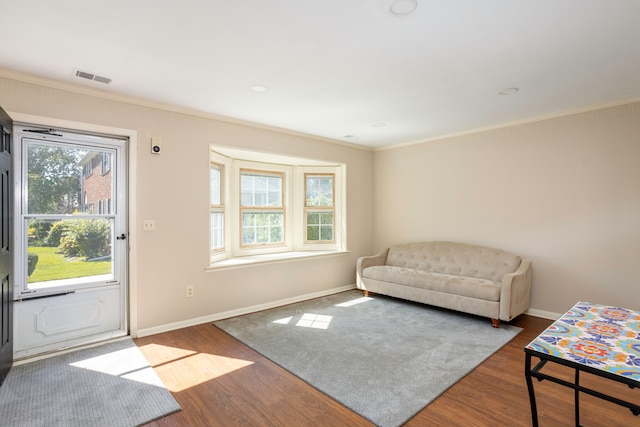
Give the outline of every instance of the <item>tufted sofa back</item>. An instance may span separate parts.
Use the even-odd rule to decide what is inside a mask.
[[[521,262],[521,258],[514,254],[500,250],[481,246],[461,243],[436,241],[437,242],[426,242],[402,244],[391,247],[386,260],[386,265],[460,276],[480,278],[501,282],[503,275],[516,271]]]

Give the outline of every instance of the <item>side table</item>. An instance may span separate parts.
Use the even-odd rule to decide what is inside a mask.
[[[628,385],[631,390],[640,386],[640,311],[585,302],[578,302],[530,343],[525,348],[525,374],[530,400],[533,426],[538,427],[537,409],[532,378],[547,380],[573,389],[575,397],[575,425],[580,427],[579,394],[585,393],[627,408],[636,416],[640,414],[640,397],[637,403],[632,403],[580,385],[580,372],[586,372]],[[567,366],[575,370],[574,382],[567,381],[542,372],[543,367],[549,362]],[[537,357],[540,361],[532,368],[532,357]]]

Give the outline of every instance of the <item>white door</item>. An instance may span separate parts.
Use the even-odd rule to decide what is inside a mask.
[[[16,182],[16,232],[14,355],[15,359],[128,334],[127,307],[126,140],[114,137],[82,134],[63,130],[18,126],[14,129]]]

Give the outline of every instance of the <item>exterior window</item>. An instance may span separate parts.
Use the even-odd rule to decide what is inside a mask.
[[[246,170],[240,170],[240,200],[241,246],[260,245],[278,245],[284,243],[284,219],[285,215],[283,187],[284,180],[282,174],[269,172]]]
[[[102,152],[101,161],[101,174],[104,175],[108,173],[111,169],[111,153],[105,153],[107,152],[103,153]]]
[[[224,250],[225,210],[223,200],[223,188],[224,166],[216,163],[211,163],[210,174],[210,250],[216,252]]]
[[[334,242],[334,220],[335,216],[334,211],[335,207],[334,194],[334,174],[305,174],[305,208],[306,242]]]

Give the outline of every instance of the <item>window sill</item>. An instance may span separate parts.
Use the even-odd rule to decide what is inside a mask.
[[[206,267],[206,271],[215,271],[225,269],[241,268],[255,265],[286,262],[311,258],[338,256],[351,253],[349,251],[296,251],[292,252],[287,252],[259,255],[239,257],[230,258],[215,262]]]

